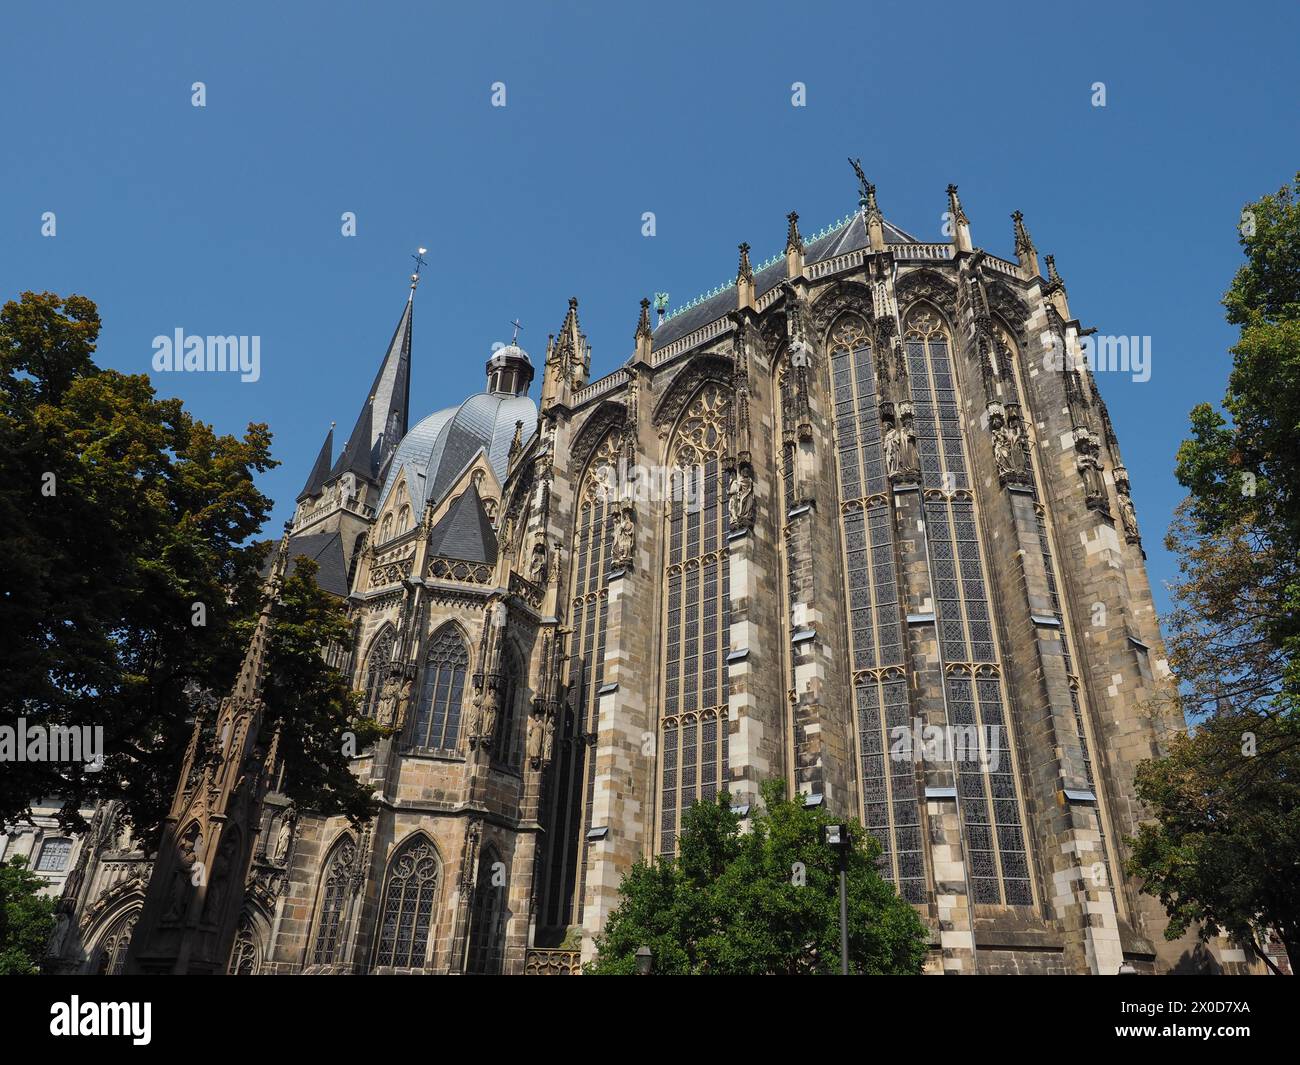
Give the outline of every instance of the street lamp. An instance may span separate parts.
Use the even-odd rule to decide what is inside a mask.
[[[853,844],[847,825],[830,824],[822,826],[820,830],[821,842],[837,852],[839,861],[840,940],[841,975],[849,975],[848,948],[847,894],[847,874],[848,856]]]
[[[650,948],[643,944],[636,952],[635,957],[636,975],[649,975],[653,974],[653,954]]]

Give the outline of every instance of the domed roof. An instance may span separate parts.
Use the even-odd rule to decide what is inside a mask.
[[[504,361],[509,358],[519,358],[531,366],[531,360],[527,352],[516,344],[512,342],[494,350],[490,357],[490,362]]]
[[[419,515],[427,501],[439,501],[478,451],[483,449],[499,480],[505,480],[509,451],[517,422],[523,421],[522,440],[526,442],[535,430],[538,412],[536,404],[527,394],[482,393],[471,396],[459,405],[430,414],[411,429],[399,443],[379,498],[379,510],[404,469],[408,470],[408,480],[414,512]]]

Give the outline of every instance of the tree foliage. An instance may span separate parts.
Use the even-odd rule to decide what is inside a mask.
[[[0,725],[103,727],[105,763],[98,772],[70,762],[11,762],[0,775],[0,820],[22,817],[34,796],[59,795],[66,823],[79,824],[78,809],[101,799],[122,799],[138,834],[148,840],[169,804],[191,727],[187,685],[223,694],[233,680],[244,649],[245,626],[258,606],[267,545],[253,542],[272,504],[256,487],[255,476],[273,467],[268,427],[250,423],[242,437],[220,435],[186,411],[178,399],[158,399],[147,376],[102,369],[92,360],[101,324],[95,304],[86,297],[28,293],[0,308],[0,630],[6,634],[6,669],[0,673]],[[316,786],[335,780],[344,760],[336,741],[317,770]],[[303,732],[337,725],[333,708],[320,723],[309,717]],[[324,606],[304,594],[297,596],[305,617]],[[289,634],[291,610],[279,624]]]
[[[652,863],[638,862],[623,879],[621,902],[608,919],[589,973],[614,975],[635,974],[635,953],[643,944],[653,951],[655,974],[831,974],[839,972],[838,858],[820,839],[821,826],[840,822],[825,812],[786,798],[781,781],[764,785],[764,809],[752,813],[747,832],[724,794],[716,803],[698,802],[684,814],[676,858],[662,855]],[[850,971],[862,974],[919,974],[927,950],[928,934],[917,914],[875,871],[881,845],[855,822],[848,822],[854,843],[848,862],[847,885]]]
[[[1259,951],[1264,929],[1273,928],[1286,944],[1293,963],[1300,961],[1300,813],[1300,491],[1300,187],[1300,173],[1294,184],[1247,206],[1242,216],[1241,243],[1246,257],[1224,299],[1228,321],[1241,327],[1221,411],[1202,403],[1191,411],[1191,436],[1179,449],[1176,473],[1190,494],[1177,513],[1165,544],[1180,558],[1180,576],[1171,589],[1175,609],[1167,619],[1170,659],[1194,733],[1172,740],[1168,757],[1141,766],[1136,791],[1155,817],[1132,842],[1131,872],[1145,879],[1143,890],[1161,899],[1171,917],[1167,935],[1174,939],[1196,923],[1204,939],[1223,929]]]
[[[35,974],[54,926],[55,899],[39,894],[46,885],[45,880],[28,869],[26,858],[16,856],[7,863],[0,863],[0,975],[22,975]]]

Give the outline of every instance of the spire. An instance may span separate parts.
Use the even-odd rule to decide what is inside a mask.
[[[301,503],[308,499],[317,497],[322,494],[324,483],[329,475],[333,456],[333,434],[336,423],[332,422],[303,489],[296,498],[296,502]]]
[[[802,253],[804,249],[803,241],[798,226],[799,213],[791,211],[787,216],[788,224],[786,252],[796,251]]]
[[[864,207],[865,219],[872,251],[885,251],[885,244],[883,229],[883,216],[879,208],[876,197],[876,185],[867,182],[865,190],[866,194]]]
[[[754,274],[749,257],[750,246],[748,242],[743,242],[738,245],[739,253],[739,261],[736,285],[737,289],[738,308],[754,307]]]
[[[958,195],[958,187],[950,183],[947,187],[948,209],[947,223],[952,227],[952,242],[954,254],[972,251],[972,246],[969,227],[969,220],[965,214]]]
[[[1064,283],[1056,269],[1054,255],[1045,255],[1045,261],[1047,268],[1047,283],[1043,290],[1044,294],[1054,307],[1064,321],[1069,321],[1071,317],[1068,305],[1068,299]]]
[[[408,427],[411,347],[414,293],[420,278],[418,270],[413,274],[406,304],[364,404],[342,453],[332,472],[334,479],[349,471],[377,483],[382,481],[388,462]]]
[[[1015,253],[1020,266],[1022,278],[1027,281],[1038,276],[1039,272],[1039,266],[1036,249],[1028,231],[1024,224],[1022,211],[1017,210],[1012,213],[1014,228],[1014,241]]]
[[[567,403],[570,396],[585,385],[590,363],[590,353],[585,337],[580,328],[577,311],[578,299],[572,296],[569,301],[567,313],[558,335],[548,339],[542,386],[541,408],[546,410],[556,403]]]
[[[787,263],[787,277],[794,277],[802,275],[804,263],[804,243],[798,227],[798,213],[792,211],[787,216],[788,223],[787,240],[785,251]]]
[[[637,327],[634,336],[636,348],[635,358],[639,361],[649,363],[652,344],[652,332],[649,313],[650,299],[643,298],[640,303],[640,314]]]

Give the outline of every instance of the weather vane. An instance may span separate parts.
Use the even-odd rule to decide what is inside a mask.
[[[861,165],[861,158],[855,160],[850,156],[848,160],[853,168],[860,185],[860,195],[863,200],[867,199],[869,184]]]

